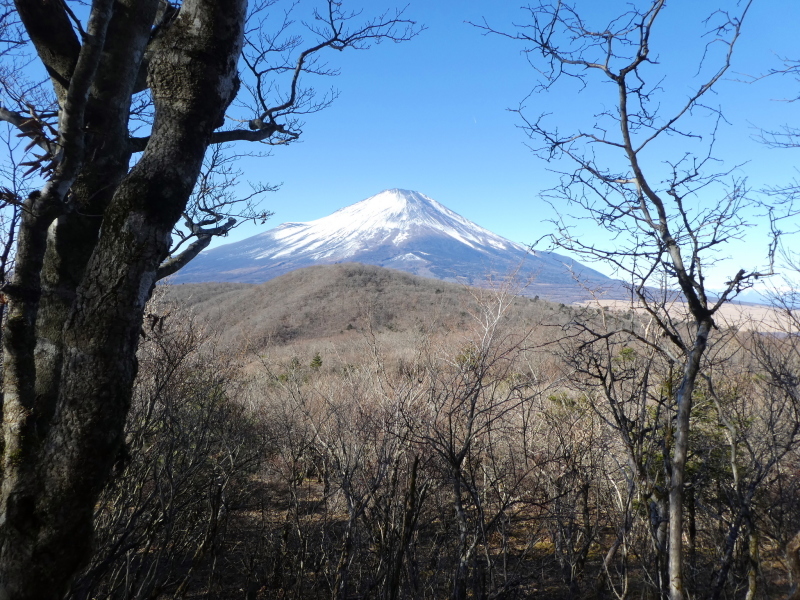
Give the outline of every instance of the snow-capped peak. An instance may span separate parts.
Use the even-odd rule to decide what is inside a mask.
[[[183,281],[228,281],[261,282],[298,268],[341,262],[358,262],[389,267],[428,277],[479,284],[489,277],[505,277],[514,272],[521,281],[535,279],[544,294],[552,294],[554,289],[574,290],[579,287],[574,280],[576,274],[593,281],[607,280],[604,276],[557,254],[544,252],[530,253],[524,246],[514,243],[475,224],[422,193],[401,189],[389,189],[314,221],[285,223],[271,230],[244,240],[215,248],[203,253],[182,271],[180,276]]]
[[[283,258],[299,254],[311,254],[314,259],[344,259],[356,252],[388,244],[396,246],[414,237],[446,236],[475,249],[486,246],[499,250],[524,250],[521,246],[478,226],[425,195],[418,192],[399,189],[390,189],[337,211],[326,217],[305,223],[287,223],[263,235],[273,236],[276,242],[280,242],[281,248],[257,254],[252,258],[261,259]]]

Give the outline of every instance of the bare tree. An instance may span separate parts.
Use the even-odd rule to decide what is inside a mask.
[[[126,446],[117,458],[114,473],[96,505],[94,549],[88,567],[75,579],[67,598],[150,598],[162,592],[178,597],[204,584],[211,593],[236,562],[223,553],[231,519],[249,497],[252,477],[265,455],[266,439],[257,419],[237,400],[240,378],[235,365],[190,312],[173,303],[151,301],[148,305],[149,319],[138,354],[140,365],[126,427]]]
[[[796,403],[798,399],[797,383],[798,359],[797,337],[800,318],[797,311],[800,306],[800,291],[797,278],[800,273],[800,256],[786,240],[793,240],[798,231],[797,218],[800,213],[798,202],[800,198],[800,182],[796,178],[789,182],[780,182],[761,190],[767,199],[762,204],[768,213],[775,238],[774,246],[780,262],[779,267],[781,271],[780,283],[773,286],[768,295],[773,306],[781,316],[781,334],[786,338],[774,345],[757,340],[754,346],[756,356],[772,384],[770,392],[786,396]],[[790,525],[791,529],[786,531],[787,523],[783,522],[775,529],[779,532],[775,539],[785,548],[788,568],[794,588],[787,598],[794,600],[800,597],[800,532],[793,536],[795,524]],[[792,124],[785,124],[776,129],[761,129],[757,137],[765,146],[776,149],[795,150],[800,146],[800,128]],[[792,78],[796,85],[800,80],[800,60],[784,56],[780,68],[771,68],[763,75],[750,79],[753,83],[767,77],[784,76]],[[796,90],[783,100],[796,103],[800,98]]]
[[[616,439],[608,453],[618,465],[610,477],[619,482],[616,495],[622,512],[615,526],[617,534],[605,557],[598,588],[611,583],[611,568],[617,552],[628,545],[637,521],[631,507],[634,502],[648,509],[639,513],[648,537],[648,543],[636,551],[642,556],[643,579],[651,584],[658,595],[668,588],[667,561],[668,487],[665,482],[669,475],[663,459],[669,450],[667,442],[670,420],[665,407],[667,400],[663,383],[669,370],[664,357],[651,346],[658,336],[641,323],[628,322],[628,328],[636,327],[638,337],[620,330],[620,323],[610,315],[601,313],[601,318],[581,320],[570,325],[563,340],[560,354],[569,370],[569,387],[580,395]],[[628,579],[627,566],[623,563],[620,575],[622,588],[626,590]],[[644,338],[648,343],[642,343],[639,338]]]
[[[515,501],[516,492],[524,478],[525,469],[517,470],[502,462],[511,454],[506,451],[504,429],[506,419],[534,394],[529,376],[515,371],[516,360],[528,342],[529,332],[510,332],[505,329],[505,317],[514,300],[513,286],[503,285],[476,298],[471,314],[473,322],[459,352],[427,356],[426,375],[427,391],[411,409],[423,415],[415,435],[439,460],[451,497],[452,514],[458,537],[454,550],[451,599],[463,600],[471,593],[478,596],[485,595],[487,587],[501,588],[503,584],[495,581],[489,549],[491,535],[499,529]]]
[[[42,187],[23,202],[12,281],[3,288],[9,302],[4,337],[4,367],[2,483],[0,498],[0,595],[10,598],[59,598],[90,551],[93,507],[120,447],[136,369],[135,356],[145,303],[170,251],[171,231],[181,217],[188,218],[190,232],[199,238],[209,233],[222,211],[200,201],[198,213],[186,209],[210,144],[239,141],[288,141],[301,135],[290,119],[294,110],[308,110],[300,76],[314,71],[313,58],[324,49],[366,48],[373,40],[406,40],[416,33],[413,23],[392,12],[357,25],[338,1],[328,0],[309,20],[307,41],[298,33],[291,34],[295,44],[270,54],[271,26],[288,35],[283,16],[276,22],[264,12],[273,2],[259,2],[249,12],[246,1],[188,0],[177,5],[161,0],[94,0],[90,5],[16,0],[16,14],[49,79],[46,87],[16,86],[0,117],[31,140],[38,154],[28,162],[42,177]],[[243,107],[233,101],[245,89],[258,101]],[[144,120],[144,137],[131,135],[136,119]],[[284,88],[277,87],[279,76],[286,75]],[[239,71],[240,62],[257,66]],[[247,53],[256,45],[256,62]],[[284,89],[277,97],[264,92]]]
[[[171,245],[167,256],[159,267],[155,278],[160,280],[175,273],[187,264],[209,245],[215,237],[225,235],[243,221],[251,220],[262,224],[273,214],[259,207],[265,193],[277,190],[278,186],[261,183],[249,183],[249,190],[243,191],[240,186],[243,173],[235,163],[245,155],[228,150],[231,144],[215,144],[210,147],[194,189],[182,214],[183,224],[179,220],[173,228]]]
[[[739,237],[745,225],[743,209],[747,202],[743,183],[733,180],[726,185],[732,171],[718,171],[712,152],[716,128],[723,118],[719,110],[706,104],[706,99],[728,69],[750,2],[745,2],[733,12],[718,10],[705,21],[709,37],[699,71],[701,78],[687,98],[674,99],[658,70],[654,46],[660,18],[667,8],[664,0],[653,0],[640,9],[638,3],[613,20],[598,27],[588,23],[577,9],[565,3],[542,1],[528,7],[529,21],[507,36],[527,43],[526,54],[544,79],[538,91],[547,91],[562,79],[576,79],[581,86],[591,85],[592,77],[609,84],[611,108],[596,109],[595,126],[564,133],[551,123],[547,114],[531,120],[520,107],[519,111],[537,152],[546,159],[572,162],[574,170],[562,173],[562,183],[550,193],[554,203],[579,209],[578,221],[571,221],[567,209],[560,210],[554,244],[585,258],[611,264],[629,283],[633,297],[650,316],[663,336],[654,345],[672,361],[681,374],[672,394],[675,413],[675,437],[669,464],[669,531],[668,535],[669,595],[672,600],[686,599],[683,544],[686,463],[689,451],[693,398],[718,309],[763,274],[743,269],[734,272],[718,295],[710,295],[706,282],[706,270],[715,262],[717,249]],[[597,242],[580,236],[581,218],[608,231],[612,243]],[[667,137],[680,137],[698,150],[693,154],[681,150],[676,158],[668,159]],[[669,302],[679,299],[685,312],[679,316]],[[698,114],[712,126],[700,134]],[[480,27],[496,33],[486,22]],[[656,151],[659,163],[652,162]]]

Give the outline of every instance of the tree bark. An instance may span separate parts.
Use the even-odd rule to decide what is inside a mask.
[[[711,317],[699,322],[693,348],[687,357],[682,380],[676,394],[676,401],[678,411],[675,426],[675,440],[671,468],[671,476],[669,494],[669,521],[668,544],[670,600],[682,600],[686,599],[683,572],[683,511],[686,462],[688,457],[690,425],[692,406],[692,399],[697,376],[700,371],[700,362],[707,346],[709,333],[712,325]]]
[[[140,160],[127,176],[127,125],[130,97],[156,10],[156,0],[138,2],[119,0],[108,28],[112,35],[104,47],[81,132],[93,153],[80,167],[70,201],[77,208],[92,206],[104,217],[89,219],[68,213],[53,223],[59,210],[68,203],[53,202],[54,195],[33,194],[20,233],[17,268],[10,291],[9,322],[4,342],[5,366],[3,481],[0,503],[0,599],[60,599],[77,568],[86,560],[91,543],[93,506],[119,450],[136,367],[135,357],[144,305],[150,295],[158,267],[168,252],[170,232],[184,209],[200,169],[205,150],[238,88],[237,61],[241,51],[246,0],[185,0],[177,19],[158,41],[159,50],[150,62],[148,76],[156,111],[151,137]],[[84,235],[87,243],[74,245]]]

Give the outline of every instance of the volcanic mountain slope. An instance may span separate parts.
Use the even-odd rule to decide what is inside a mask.
[[[567,301],[583,299],[586,294],[576,281],[576,277],[592,288],[609,288],[608,297],[622,297],[621,288],[617,283],[597,272],[558,254],[547,252],[532,252],[467,220],[434,200],[418,192],[392,188],[317,220],[304,223],[285,223],[264,233],[202,253],[174,278],[176,283],[209,281],[260,283],[294,270],[314,265],[357,262],[397,269],[421,276],[475,285],[515,273],[518,279],[532,282],[523,293]]]

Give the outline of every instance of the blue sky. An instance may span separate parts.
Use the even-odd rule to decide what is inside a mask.
[[[306,118],[302,142],[274,150],[271,157],[243,162],[248,179],[283,185],[267,197],[264,206],[276,214],[263,226],[243,225],[223,242],[237,241],[288,221],[310,221],[394,186],[423,192],[469,219],[511,240],[528,244],[551,232],[552,211],[540,195],[556,181],[551,166],[531,153],[518,115],[512,112],[537,84],[537,73],[525,60],[523,43],[485,34],[464,22],[487,20],[494,28],[512,31],[514,23],[524,23],[526,15],[517,2],[436,0],[409,4],[405,14],[427,27],[417,38],[402,44],[382,43],[367,51],[331,53],[328,64],[342,69],[339,77],[312,82],[320,90],[333,85],[341,94],[332,107]],[[773,77],[748,85],[741,80],[781,66],[780,57],[798,57],[796,25],[800,20],[800,3],[795,0],[756,0],[749,14],[729,72],[710,101],[721,106],[729,123],[721,129],[715,153],[729,167],[744,164],[735,174],[747,178],[751,188],[787,182],[794,176],[798,150],[769,150],[753,140],[758,127],[775,128],[785,123],[800,124],[799,105],[780,100],[800,93],[800,84],[788,77]],[[702,21],[717,3],[692,0],[670,1],[654,35],[653,46],[660,63],[652,69],[654,78],[663,78],[665,107],[680,100],[701,80],[696,76],[704,43]],[[550,120],[562,129],[592,120],[592,115],[613,104],[613,89],[595,82],[582,91],[570,84],[527,98],[525,114],[551,113]],[[751,228],[744,241],[729,248],[734,260],[719,269],[720,283],[734,265],[756,268],[765,248],[764,226]],[[625,2],[576,0],[576,7],[600,27]],[[660,149],[653,162],[676,157],[691,148],[680,138]],[[380,3],[364,3],[366,14],[379,9]],[[734,11],[735,1],[726,3]]]

